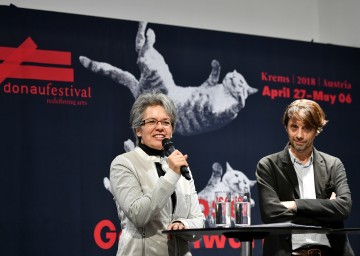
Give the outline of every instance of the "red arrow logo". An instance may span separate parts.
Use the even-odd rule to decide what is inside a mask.
[[[38,66],[27,64],[25,63],[38,63],[48,65],[71,65],[71,52],[54,51],[44,50],[37,50],[37,45],[29,36],[18,48],[6,47],[0,47],[0,60],[4,60],[2,64],[0,64],[0,83],[4,81],[7,78],[27,79],[44,80],[48,80],[70,82],[74,82],[74,73],[73,68],[69,68],[49,66]]]

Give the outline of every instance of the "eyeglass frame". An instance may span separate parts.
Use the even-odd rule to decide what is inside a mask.
[[[153,127],[157,126],[159,122],[160,122],[163,127],[172,127],[173,125],[173,124],[170,119],[160,120],[158,120],[154,118],[148,118],[150,119],[145,119],[139,122],[139,126],[142,126]],[[149,124],[153,121],[156,122],[153,124]],[[164,124],[165,121],[165,126]]]

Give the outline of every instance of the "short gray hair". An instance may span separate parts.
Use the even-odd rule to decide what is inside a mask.
[[[139,142],[139,139],[136,134],[136,129],[140,127],[143,119],[145,110],[150,106],[162,106],[167,114],[170,118],[171,123],[173,132],[175,131],[177,113],[176,115],[176,108],[172,100],[166,95],[162,93],[152,92],[146,92],[148,93],[141,94],[135,101],[131,109],[130,114],[130,124],[135,136],[136,140],[136,146]]]

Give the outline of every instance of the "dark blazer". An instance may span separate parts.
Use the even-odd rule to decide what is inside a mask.
[[[340,228],[344,227],[343,221],[347,218],[351,211],[352,201],[344,166],[341,161],[337,158],[319,151],[314,148],[313,155],[314,175],[315,181],[316,199],[300,199],[300,195],[297,177],[290,156],[287,145],[283,151],[262,158],[257,165],[256,176],[259,193],[259,202],[262,221],[266,223],[292,222],[297,224],[322,226],[333,228]],[[265,238],[263,250],[263,256],[286,256],[291,255],[292,248],[291,239],[291,235],[283,236],[269,236]],[[340,256],[350,256],[355,255],[353,251],[346,235],[327,235],[332,249],[333,255]],[[297,205],[297,212],[293,212],[289,210],[280,203],[282,201],[295,201]],[[332,192],[336,192],[336,199],[332,200],[328,200]]]

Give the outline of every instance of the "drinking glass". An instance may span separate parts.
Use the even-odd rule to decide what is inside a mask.
[[[245,192],[243,193],[234,193],[233,197],[234,203],[234,204],[235,226],[243,226],[250,225],[251,223],[251,211],[250,192]]]
[[[219,191],[215,192],[215,223],[216,227],[230,227],[231,221],[231,192],[225,191]]]

